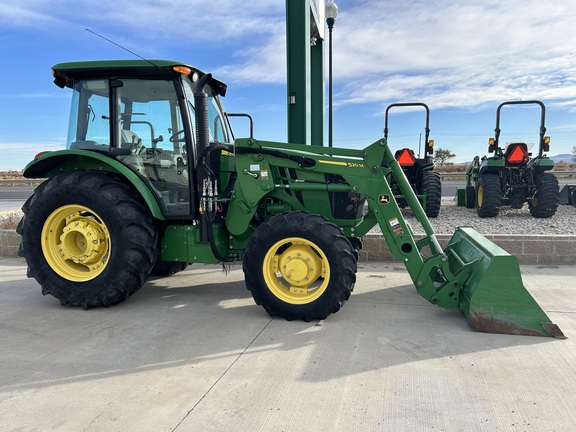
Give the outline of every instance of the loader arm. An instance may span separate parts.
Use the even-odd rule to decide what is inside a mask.
[[[236,167],[239,185],[235,192],[235,198],[231,203],[227,218],[227,226],[231,233],[238,235],[244,232],[257,210],[258,205],[267,197],[283,200],[294,210],[306,210],[322,214],[341,227],[348,237],[362,237],[378,224],[394,257],[404,263],[419,293],[431,302],[444,307],[457,307],[457,297],[451,289],[451,280],[455,277],[448,266],[448,259],[436,239],[434,231],[420,203],[405,177],[403,170],[393,156],[384,138],[362,150],[346,150],[334,148],[324,148],[316,149],[309,146],[289,145],[270,142],[259,142],[251,139],[236,141]],[[326,193],[355,192],[364,195],[370,210],[363,218],[351,220],[338,220],[324,207]],[[406,222],[386,179],[390,173],[399,181],[401,189],[416,217],[425,230],[426,237],[416,243],[410,226]],[[289,155],[300,156],[309,161],[307,166],[302,166],[288,157],[268,156],[269,150],[277,150]],[[292,169],[296,174],[291,178],[279,180],[270,174]],[[327,176],[338,176],[344,179],[345,183],[330,183],[325,180]],[[388,163],[382,167],[383,158]],[[440,281],[441,288],[434,286]],[[458,280],[465,276],[464,270]],[[451,292],[444,294],[445,289]]]
[[[418,293],[432,303],[445,308],[459,308],[467,318],[471,326],[480,331],[517,334],[563,337],[562,332],[546,315],[522,285],[517,260],[471,228],[459,228],[444,251],[439,244],[432,226],[401,168],[389,148],[384,138],[361,150],[351,150],[259,141],[248,139],[235,141],[235,160],[238,182],[227,216],[227,227],[232,234],[240,235],[246,231],[259,208],[275,208],[277,212],[292,210],[305,210],[323,215],[341,228],[347,237],[362,237],[378,224],[393,256],[403,262]],[[367,213],[351,219],[339,219],[329,204],[337,193],[357,194],[365,199],[369,209]],[[396,180],[410,208],[425,231],[425,237],[416,242],[411,228],[405,220],[387,180],[391,176]]]

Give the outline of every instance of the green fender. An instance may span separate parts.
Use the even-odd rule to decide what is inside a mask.
[[[541,172],[553,169],[555,164],[554,161],[546,156],[542,156],[544,157],[537,157],[533,159],[528,162],[528,167],[531,167],[535,169],[539,172]]]
[[[494,157],[490,157],[492,158],[487,158],[481,162],[479,170],[479,176],[487,172],[496,173],[501,171],[505,169],[505,163],[504,158]]]
[[[50,178],[55,176],[60,173],[80,169],[90,171],[99,171],[116,173],[124,178],[132,184],[147,204],[154,218],[161,220],[165,220],[162,210],[156,197],[153,192],[142,177],[123,164],[109,156],[92,151],[84,150],[69,150],[45,152],[41,153],[24,168],[23,175],[27,178]]]

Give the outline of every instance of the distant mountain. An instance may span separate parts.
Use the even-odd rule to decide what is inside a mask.
[[[562,161],[566,163],[573,163],[573,155],[568,153],[564,154],[560,154],[553,156],[549,156],[549,158],[553,160],[556,163],[562,162]]]

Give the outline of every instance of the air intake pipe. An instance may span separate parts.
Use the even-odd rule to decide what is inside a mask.
[[[208,115],[208,97],[204,90],[205,85],[212,80],[212,74],[209,73],[202,76],[198,81],[196,90],[194,94],[195,115],[196,121],[196,131],[197,155],[204,154],[209,145],[209,139],[210,133]],[[209,156],[207,156],[205,163],[209,166]]]

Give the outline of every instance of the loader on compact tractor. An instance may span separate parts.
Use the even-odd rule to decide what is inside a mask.
[[[493,217],[497,216],[502,206],[509,206],[518,210],[527,202],[531,215],[538,218],[549,218],[555,214],[558,206],[559,198],[559,190],[558,181],[554,174],[547,172],[553,169],[555,163],[543,153],[549,151],[550,137],[546,136],[545,117],[546,112],[545,105],[540,101],[510,101],[501,103],[497,108],[496,119],[495,137],[489,140],[489,151],[493,156],[480,158],[476,156],[467,170],[467,180],[465,192],[465,203],[468,208],[476,208],[479,217]],[[521,142],[508,143],[503,149],[500,143],[500,117],[501,107],[508,105],[525,105],[536,104],[541,107],[541,120],[539,136],[539,148],[537,157],[532,157],[528,144]]]
[[[388,140],[388,119],[390,109],[394,107],[409,107],[422,106],[426,111],[426,118],[424,148],[424,157],[420,159],[420,154],[416,157],[413,150],[409,148],[403,148],[396,151],[394,156],[402,168],[407,179],[417,196],[425,210],[426,216],[434,218],[438,216],[441,205],[441,179],[439,174],[433,171],[434,163],[431,156],[433,153],[434,141],[429,139],[430,130],[429,125],[430,111],[428,106],[423,103],[393,103],[386,108],[385,115],[384,139]],[[405,207],[407,202],[401,191],[398,183],[392,175],[387,179],[394,194],[397,202],[401,207]]]
[[[461,309],[472,327],[480,331],[528,335],[564,337],[523,286],[517,260],[469,227],[458,228],[445,250],[439,245],[432,227],[401,168],[383,138],[361,150],[261,141],[252,137],[234,140],[219,98],[226,94],[226,85],[190,65],[164,60],[116,60],[56,64],[52,69],[56,85],[73,90],[67,149],[39,153],[23,170],[27,178],[47,178],[23,206],[24,215],[16,231],[21,235],[20,255],[26,258],[29,276],[35,278],[45,294],[52,294],[63,305],[104,308],[123,301],[142,287],[155,268],[160,274],[180,270],[189,263],[228,263],[242,260],[246,284],[255,301],[271,315],[307,321],[322,319],[339,310],[353,292],[362,237],[378,224],[394,256],[404,263],[419,294],[437,306]],[[427,235],[416,242],[386,179],[391,174]]]

